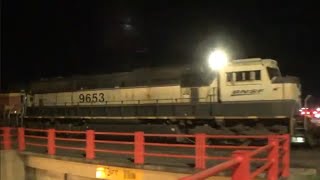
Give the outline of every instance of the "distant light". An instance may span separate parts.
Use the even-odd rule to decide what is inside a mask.
[[[14,113],[15,114],[18,112],[15,110]]]
[[[96,178],[106,178],[107,177],[105,172],[105,168],[101,167],[98,167],[96,170]]]
[[[129,31],[133,29],[133,26],[130,24],[124,24],[123,26],[124,30]]]
[[[305,113],[306,112],[301,112],[301,115],[304,115]]]
[[[307,112],[307,114],[310,114],[310,112]]]
[[[305,138],[303,137],[292,137],[291,140],[292,142],[297,143],[304,143],[305,142]]]
[[[218,49],[214,51],[209,55],[208,60],[209,67],[213,70],[217,71],[222,69],[226,66],[227,66],[229,62],[229,58],[227,54],[222,50],[221,50]]]
[[[316,111],[320,111],[320,110],[319,106],[316,110]]]
[[[300,143],[304,143],[304,141],[305,141],[303,137],[297,137],[297,142]]]
[[[133,24],[132,23],[132,18],[131,17],[127,17],[123,19],[123,23],[122,24],[123,30],[127,32],[131,32],[134,28]]]
[[[318,112],[317,111],[313,111],[313,114],[317,114]]]
[[[320,118],[320,114],[316,114],[314,115],[316,118]]]

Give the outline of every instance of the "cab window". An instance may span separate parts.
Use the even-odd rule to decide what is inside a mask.
[[[253,71],[244,71],[232,72],[228,72],[226,73],[227,77],[226,78],[227,82],[235,81],[239,82],[244,81],[248,81],[261,80],[261,71],[259,70],[255,70]]]
[[[280,69],[275,68],[267,67],[267,71],[270,79],[274,79],[272,78],[277,77],[281,76],[281,74],[279,70]]]

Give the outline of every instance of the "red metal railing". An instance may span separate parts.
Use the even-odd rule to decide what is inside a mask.
[[[280,136],[269,136],[267,145],[258,148],[253,151],[246,151],[238,150],[233,152],[231,159],[218,165],[199,172],[195,174],[179,179],[181,180],[185,180],[204,179],[215,175],[225,170],[232,169],[232,180],[247,180],[256,178],[260,174],[267,171],[267,179],[274,180],[278,179],[280,177],[289,177],[290,160],[289,155],[290,157],[289,150],[290,144],[289,139],[290,141],[289,135],[282,135]],[[266,162],[261,166],[251,173],[251,169],[250,171],[252,158],[267,150],[268,156]],[[281,163],[279,163],[279,156],[280,158]],[[281,168],[279,168],[279,164],[281,164]]]
[[[232,179],[242,180],[243,179],[252,179],[262,173],[266,172],[268,179],[276,179],[289,176],[290,150],[290,139],[289,135],[255,136],[223,135],[214,135],[198,134],[194,135],[176,134],[147,134],[143,132],[126,133],[112,132],[96,132],[92,130],[82,131],[66,131],[51,129],[46,130],[42,129],[18,128],[18,151],[25,151],[27,146],[46,147],[48,155],[56,155],[56,149],[84,151],[86,155],[86,159],[94,159],[97,153],[107,153],[133,156],[135,164],[145,164],[145,157],[166,157],[184,159],[193,159],[195,164],[195,168],[202,171],[184,178],[182,180],[198,179],[202,179],[213,176],[222,171],[229,169],[233,169],[232,175]],[[240,138],[260,139],[264,139],[269,142],[263,146],[242,146],[220,145],[206,145],[207,139],[242,139]],[[145,139],[153,137],[178,138],[188,138],[194,140],[195,144],[160,143],[150,142]],[[187,148],[195,150],[193,154],[186,154],[155,152],[150,152],[145,149],[150,146],[156,147],[177,148]],[[206,151],[210,149],[220,149],[235,150],[230,157],[220,156],[208,156]],[[12,144],[11,139],[10,128],[1,128],[2,132],[0,134],[3,138],[4,149],[10,149]],[[98,147],[97,144],[106,144],[129,145],[133,146],[133,150],[116,150],[104,147]],[[135,139],[132,141],[119,141],[115,140],[97,139],[96,136],[126,136]],[[66,146],[57,144],[58,141],[77,142],[84,142],[83,147],[79,147],[71,146],[71,142]],[[226,161],[213,167],[206,169],[206,165],[209,160],[224,160]],[[263,164],[251,173],[251,165],[258,162]],[[69,134],[81,136],[80,138],[61,137],[61,134]],[[26,138],[31,139],[48,140],[43,143],[26,141]],[[256,157],[264,155],[267,157]]]
[[[1,148],[1,145],[4,150],[8,150],[12,149],[12,146],[13,142],[12,137],[16,136],[13,132],[12,134],[13,129],[8,127],[0,127],[0,146]]]

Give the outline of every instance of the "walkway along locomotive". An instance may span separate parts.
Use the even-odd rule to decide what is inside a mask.
[[[215,74],[206,69],[196,68],[189,69],[184,67],[167,69],[162,68],[137,70],[125,73],[116,73],[107,75],[71,78],[34,82],[31,86],[31,93],[26,94],[24,113],[22,117],[24,125],[30,127],[54,127],[58,129],[82,129],[91,128],[101,131],[136,131],[141,130],[147,132],[203,133],[214,134],[277,134],[290,133],[294,136],[297,128],[304,127],[299,121],[304,119],[300,117],[299,109],[301,108],[301,87],[298,78],[290,76],[281,76],[277,61],[270,59],[253,58],[236,60],[231,61],[229,65],[219,72],[219,78]],[[299,134],[304,139],[306,130]]]

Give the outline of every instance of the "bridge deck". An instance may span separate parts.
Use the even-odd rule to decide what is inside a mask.
[[[166,172],[179,173],[185,174],[197,172],[194,168],[194,159],[180,159],[168,157],[145,157],[145,165],[135,165],[133,162],[133,156],[129,155],[123,155],[108,153],[96,153],[96,157],[95,160],[86,160],[84,152],[75,150],[57,149],[55,158],[58,159],[76,162],[97,164],[109,166],[113,166],[127,168],[134,168]],[[310,149],[306,147],[292,147],[291,152],[290,168],[305,168],[309,169],[320,170],[320,159],[318,156],[319,148]],[[151,147],[146,147],[146,152],[155,153],[178,154],[183,154],[190,155],[194,154],[194,150],[189,148]],[[124,151],[133,151],[133,146],[129,145],[96,144],[96,149],[106,149]],[[39,147],[27,146],[26,151],[22,154],[29,155],[36,155],[42,157],[47,157],[47,151],[46,147]],[[207,149],[207,156],[222,157],[230,157],[233,150]],[[69,142],[57,141],[57,146],[61,146],[84,147],[84,143],[80,142]],[[209,160],[206,165],[206,167],[212,167],[226,160]],[[33,140],[28,142],[41,143],[46,143],[46,140]],[[226,175],[224,172],[218,175]],[[259,163],[256,164],[258,167]]]

